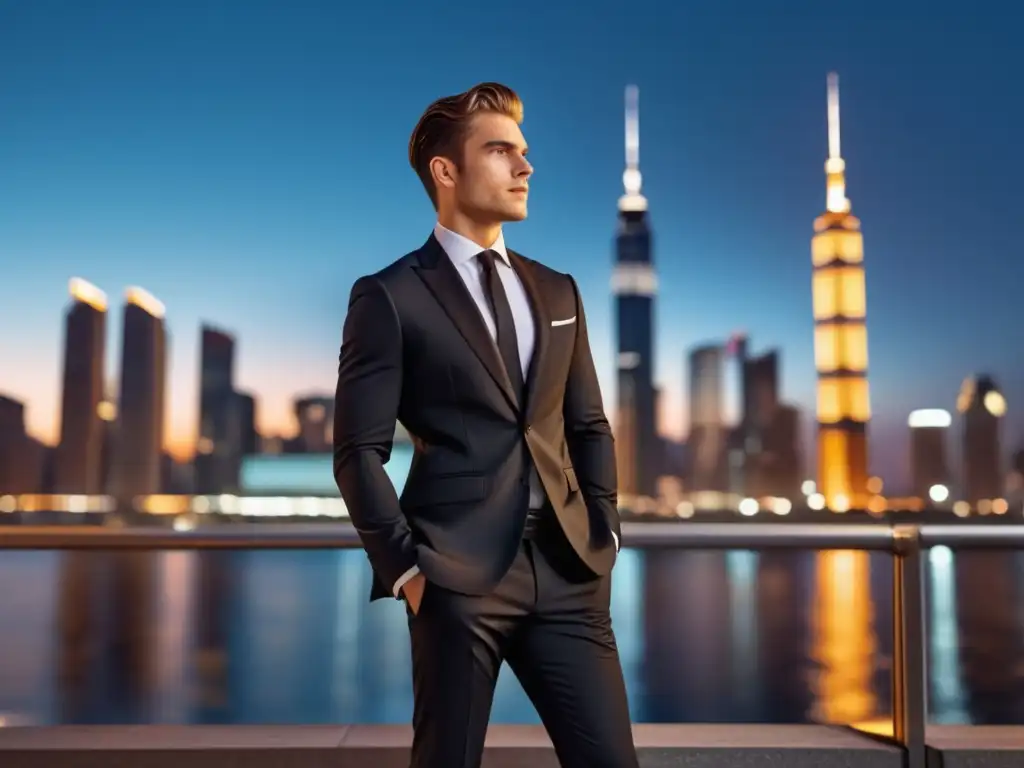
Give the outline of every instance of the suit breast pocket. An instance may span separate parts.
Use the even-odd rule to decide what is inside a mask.
[[[551,325],[549,336],[549,352],[546,358],[552,378],[552,382],[565,383],[575,350],[576,332],[576,327],[573,323],[564,325]]]

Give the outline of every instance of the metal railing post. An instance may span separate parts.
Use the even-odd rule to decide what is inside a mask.
[[[927,714],[926,661],[924,619],[923,552],[920,530],[915,526],[894,526],[893,531],[893,670],[893,736],[907,751],[907,768],[926,768],[925,734]]]

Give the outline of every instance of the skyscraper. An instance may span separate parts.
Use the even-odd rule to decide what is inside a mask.
[[[99,494],[103,492],[103,447],[106,429],[101,407],[104,403],[104,379],[107,296],[95,286],[79,278],[73,278],[68,285],[72,303],[66,312],[61,403],[60,438],[56,453],[55,491],[67,494]]]
[[[242,448],[241,403],[234,390],[234,373],[235,339],[227,333],[205,325],[200,330],[200,377],[198,441],[195,462],[195,491],[201,494],[234,493],[238,491]]]
[[[718,345],[707,345],[692,350],[689,356],[689,399],[690,425],[688,443],[690,466],[688,484],[690,491],[727,491],[727,435],[723,405],[725,349]]]
[[[793,405],[781,403],[775,409],[774,416],[764,433],[763,441],[762,468],[766,495],[792,499],[798,497],[803,477],[801,426],[801,418],[799,409]]]
[[[742,361],[742,404],[741,427],[743,434],[743,488],[745,494],[756,498],[771,495],[774,484],[771,476],[773,471],[773,458],[769,449],[770,431],[774,425],[779,405],[779,355],[777,350],[772,350],[757,356],[746,356]]]
[[[968,377],[963,383],[957,402],[957,410],[962,414],[963,422],[962,458],[963,462],[962,491],[963,498],[972,503],[1000,498],[1004,490],[1003,464],[1001,452],[1000,423],[1006,412],[1006,401],[991,375],[980,375],[976,377]]]
[[[25,423],[25,407],[23,403],[12,398],[0,395],[0,496],[36,493],[42,491],[43,457],[44,453],[41,445],[27,434]]]
[[[928,502],[932,499],[931,489],[935,486],[943,486],[948,492],[951,482],[947,457],[947,441],[949,428],[952,422],[950,413],[942,409],[920,409],[911,412],[908,418],[908,425],[911,431],[911,474],[913,495]],[[943,501],[942,497],[934,500]]]
[[[257,407],[255,397],[249,393],[238,392],[237,395],[240,411],[241,445],[242,455],[251,455],[260,453],[261,447],[261,440],[257,428]]]
[[[647,218],[647,199],[641,194],[642,179],[639,166],[638,88],[630,85],[626,90],[626,113],[625,126],[626,168],[623,174],[625,192],[618,201],[619,216],[616,243],[616,261],[611,285],[616,304],[618,352],[617,369],[617,409],[616,442],[620,492],[626,495],[655,496],[657,477],[661,461],[655,422],[656,403],[653,362],[654,338],[654,301],[657,291],[657,279],[653,268],[651,235]]]
[[[813,308],[815,323],[815,358],[818,375],[817,398],[818,439],[818,487],[830,508],[841,511],[851,507],[866,507],[868,470],[867,428],[870,417],[870,403],[867,374],[868,356],[867,347],[865,281],[863,262],[863,240],[859,220],[850,213],[851,207],[845,191],[845,164],[840,151],[838,77],[833,73],[828,76],[828,116],[829,156],[825,166],[827,178],[826,212],[815,219],[812,243],[813,287]]]
[[[296,419],[299,429],[297,439],[298,451],[308,453],[327,453],[332,450],[333,440],[334,408],[334,398],[329,395],[311,395],[295,399],[294,407]]]
[[[161,493],[161,462],[165,409],[166,369],[166,333],[163,320],[165,312],[163,304],[143,289],[132,287],[125,292],[119,399],[113,468],[113,492],[120,500],[127,501],[138,495]]]

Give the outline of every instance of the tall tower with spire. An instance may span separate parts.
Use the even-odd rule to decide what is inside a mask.
[[[863,239],[860,222],[851,212],[851,205],[845,191],[845,163],[841,156],[838,77],[832,72],[828,77],[828,135],[829,155],[825,165],[827,181],[826,211],[815,220],[812,242],[813,288],[813,308],[815,324],[815,359],[818,378],[817,393],[818,451],[818,487],[830,509],[837,511],[866,507],[868,470],[867,427],[871,416],[867,371],[868,363]]]
[[[651,234],[647,218],[647,201],[641,192],[642,179],[639,167],[639,137],[638,88],[632,84],[625,91],[625,138],[626,168],[623,174],[624,193],[618,200],[619,215],[616,242],[616,260],[611,286],[615,299],[618,353],[617,364],[617,414],[616,437],[619,490],[623,496],[656,496],[656,485],[661,459],[655,421],[656,401],[653,361],[654,339],[654,302],[657,291],[657,281],[653,266]]]

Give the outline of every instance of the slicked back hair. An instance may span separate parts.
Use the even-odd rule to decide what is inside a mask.
[[[471,120],[478,113],[495,113],[505,115],[521,125],[523,118],[523,105],[518,95],[510,88],[497,82],[486,82],[477,85],[462,93],[438,99],[427,108],[414,129],[409,143],[409,162],[419,177],[436,210],[438,205],[437,191],[430,167],[431,158],[442,156],[449,158],[459,167],[463,160],[462,153]]]

